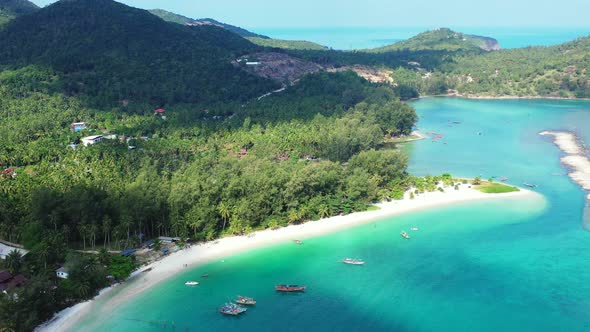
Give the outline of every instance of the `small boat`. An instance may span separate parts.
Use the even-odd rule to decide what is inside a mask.
[[[235,302],[240,305],[256,305],[257,302],[253,298],[241,296],[238,296],[236,300],[233,302]]]
[[[237,304],[231,303],[226,303],[219,309],[220,313],[227,315],[237,316],[247,311],[247,308],[241,306]]]
[[[209,276],[209,274],[204,274],[200,276],[202,277],[200,278],[208,278]]]
[[[295,244],[296,244],[300,245],[304,243],[300,240],[294,240]]]
[[[506,177],[504,177],[499,180],[503,182],[509,181],[508,180],[508,178]]]
[[[420,229],[417,227],[413,227],[412,226],[411,231],[417,231]]]
[[[537,186],[538,185],[528,183],[524,183],[525,186],[532,188],[536,188]]]
[[[306,286],[290,285],[289,285],[280,284],[275,286],[276,291],[281,292],[304,292],[306,288]]]
[[[401,234],[401,236],[407,239],[410,239],[410,237],[408,233],[404,231],[403,231],[399,234]]]
[[[365,263],[364,261],[356,259],[346,258],[342,260],[343,263],[351,265],[364,265]]]
[[[185,285],[190,286],[194,286],[199,285],[199,282],[195,281],[189,281],[185,282]]]

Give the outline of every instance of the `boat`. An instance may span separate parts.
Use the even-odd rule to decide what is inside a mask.
[[[294,240],[295,244],[296,244],[300,245],[304,243],[300,240]]]
[[[508,180],[508,178],[506,177],[504,177],[499,180],[503,182],[509,181]]]
[[[194,286],[199,285],[199,282],[195,281],[189,281],[185,282],[185,285],[190,286]]]
[[[353,265],[363,265],[366,263],[362,260],[347,258],[346,258],[342,260],[343,263]]]
[[[410,237],[407,232],[403,231],[399,234],[401,234],[401,236],[407,239],[410,239]]]
[[[413,227],[412,226],[411,231],[417,231],[420,229],[417,227]]]
[[[278,284],[280,285],[276,285],[275,289],[279,292],[304,292],[306,288],[306,286],[290,285]]]
[[[238,296],[236,300],[233,302],[235,302],[240,305],[256,305],[257,302],[253,298],[241,296]]]
[[[200,276],[202,277],[200,278],[208,278],[209,276],[209,274],[204,274]]]
[[[231,303],[225,303],[219,310],[219,312],[226,315],[237,316],[247,311],[247,308],[244,307],[237,304]]]
[[[538,185],[528,183],[524,183],[525,186],[532,188],[536,188],[537,186]]]

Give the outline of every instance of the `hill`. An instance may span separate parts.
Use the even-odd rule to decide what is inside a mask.
[[[328,47],[313,42],[307,41],[271,39],[270,38],[250,37],[246,38],[253,43],[264,47],[285,49],[292,50],[328,50]]]
[[[5,69],[32,66],[55,71],[58,78],[49,87],[60,90],[68,95],[83,95],[93,102],[103,105],[123,100],[156,104],[187,103],[204,103],[222,100],[245,100],[261,94],[275,87],[275,83],[258,78],[232,66],[231,61],[240,55],[256,51],[258,47],[237,35],[226,30],[210,25],[191,27],[165,22],[146,11],[134,8],[109,0],[63,0],[31,14],[19,17],[6,26],[0,33],[0,67]]]
[[[254,33],[242,28],[228,24],[220,22],[216,20],[210,18],[194,19],[160,9],[154,9],[148,11],[166,21],[183,25],[196,26],[207,25],[219,27],[227,30],[237,34],[243,37],[251,37],[265,39],[269,39],[269,37],[261,35]]]
[[[0,26],[8,22],[17,16],[28,14],[34,12],[40,8],[33,3],[29,1],[25,0],[0,0]]]
[[[500,47],[498,42],[492,38],[459,33],[447,28],[442,28],[422,33],[412,38],[379,48],[368,50],[372,52],[384,52],[400,50],[409,50],[413,51],[428,50],[457,51],[478,51],[482,50],[487,51],[498,50]]]

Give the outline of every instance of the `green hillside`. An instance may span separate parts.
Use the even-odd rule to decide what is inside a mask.
[[[253,43],[265,47],[276,48],[292,50],[327,50],[328,48],[319,44],[312,42],[307,41],[287,40],[271,39],[267,38],[253,37],[246,38]]]
[[[183,25],[194,25],[192,26],[209,25],[216,26],[227,30],[237,34],[243,37],[251,37],[255,38],[268,39],[269,37],[264,36],[254,33],[242,28],[228,24],[220,22],[211,18],[195,19],[190,18],[177,14],[160,9],[154,9],[148,11],[166,21]]]
[[[203,103],[221,100],[246,100],[269,90],[274,84],[250,75],[232,66],[230,61],[240,55],[257,50],[257,46],[235,34],[214,26],[189,27],[165,22],[145,11],[107,0],[73,0],[58,2],[32,14],[17,18],[0,32],[0,67],[5,68],[15,68],[34,65],[38,67],[55,71],[57,78],[50,87],[60,90],[68,95],[84,95],[93,101],[103,105],[124,100],[161,104],[185,102]]]
[[[499,43],[493,38],[462,34],[451,30],[447,28],[441,28],[422,33],[412,38],[379,48],[367,50],[371,52],[384,52],[400,50],[420,51],[425,50],[454,51],[477,51],[484,50],[486,51],[499,49]]]
[[[0,0],[0,26],[7,23],[14,18],[18,16],[31,13],[39,9],[39,7],[33,3],[29,1],[25,0]]]

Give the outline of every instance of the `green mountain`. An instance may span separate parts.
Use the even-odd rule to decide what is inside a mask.
[[[493,38],[464,34],[453,31],[447,28],[441,28],[422,33],[412,38],[379,48],[368,50],[372,52],[384,52],[400,50],[408,50],[412,51],[429,50],[454,51],[464,50],[465,51],[478,51],[482,50],[487,51],[498,50],[500,47],[499,43]]]
[[[285,49],[292,50],[328,50],[328,47],[312,42],[308,41],[288,40],[272,39],[268,38],[254,37],[247,37],[247,39],[253,43],[264,47]]]
[[[265,39],[269,39],[269,37],[261,35],[254,33],[242,28],[235,26],[223,23],[210,18],[194,19],[160,9],[154,9],[148,11],[166,21],[183,25],[196,26],[207,25],[216,26],[227,30],[237,34],[243,37],[251,37]]]
[[[0,0],[0,26],[8,22],[14,18],[21,15],[28,14],[34,12],[40,8],[33,3],[29,1],[25,0]]]
[[[0,68],[17,68],[31,65],[56,72],[57,79],[49,86],[70,95],[85,95],[94,103],[106,104],[124,100],[162,104],[177,103],[204,103],[222,100],[244,100],[252,98],[274,87],[274,83],[253,76],[231,65],[231,60],[241,55],[255,51],[259,48],[237,35],[226,30],[210,25],[191,27],[165,22],[146,11],[134,8],[109,0],[63,0],[31,14],[19,17],[0,32]]]

